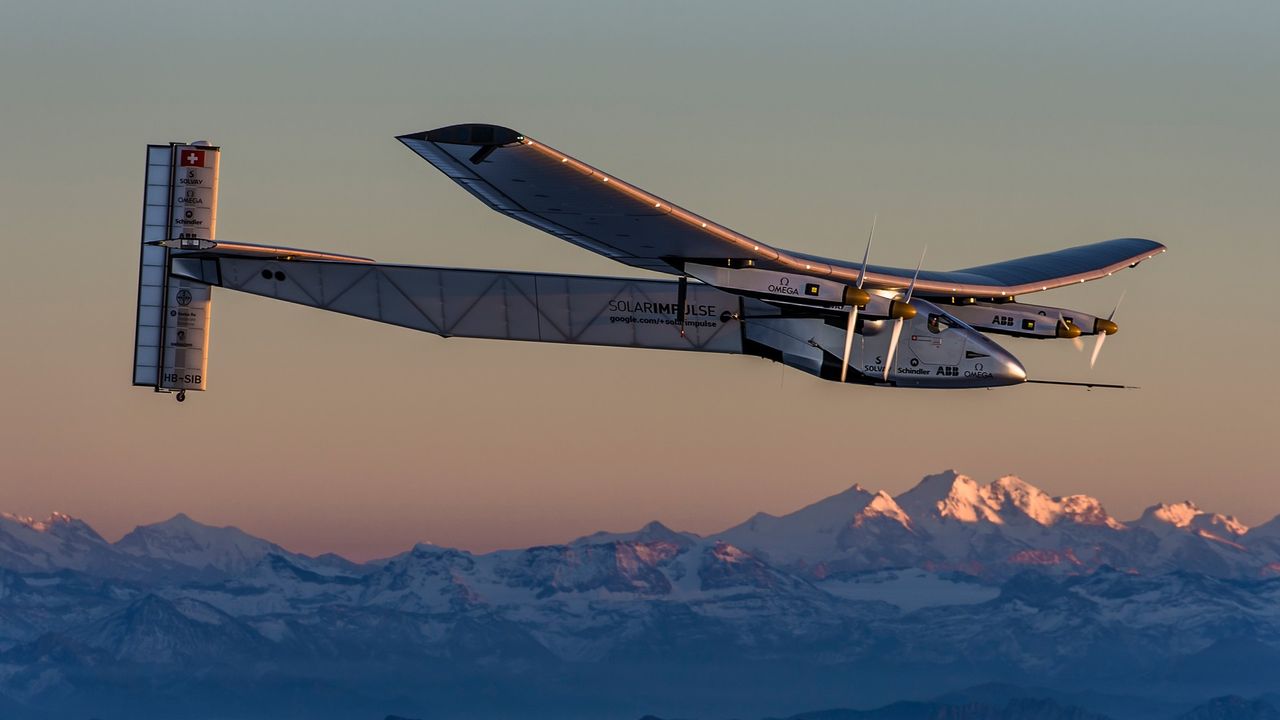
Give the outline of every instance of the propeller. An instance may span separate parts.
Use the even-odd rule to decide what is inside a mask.
[[[922,251],[921,256],[904,300],[902,304],[904,310],[910,308],[910,312],[901,314],[893,312],[894,307],[891,303],[891,313],[897,315],[892,332],[883,375],[883,379],[887,381],[890,370],[896,359],[896,353],[905,317],[914,317],[915,312],[910,303],[918,276],[927,250],[927,245]]]
[[[840,380],[842,384],[846,381],[851,354],[852,342],[854,336],[859,304],[855,302],[850,302],[850,310],[848,316],[843,348],[843,358]],[[861,291],[866,277],[870,249],[874,235],[878,213],[873,219],[873,223],[870,230],[856,289]],[[853,299],[862,299],[862,304],[869,300],[865,292]]]
[[[1098,357],[1107,336],[1118,331],[1118,329],[1114,322],[1114,318],[1124,298],[1124,293],[1123,291],[1111,313],[1108,317],[1105,325],[1100,322],[1096,323],[1097,339],[1091,357],[1090,364],[1091,370],[1095,365]]]
[[[1060,311],[1058,314],[1058,325],[1056,329],[1057,336],[1061,338],[1072,338],[1078,350],[1082,347],[1079,342],[1079,337],[1082,332],[1079,327],[1072,322],[1067,321]]]

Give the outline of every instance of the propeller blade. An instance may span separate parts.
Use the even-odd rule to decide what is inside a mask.
[[[896,353],[901,333],[902,327],[904,322],[902,318],[896,318],[892,332],[889,347],[884,368],[883,378],[886,382],[892,366],[896,358]]]
[[[1059,311],[1057,324],[1055,329],[1057,338],[1070,338],[1074,341],[1078,340],[1081,333],[1080,328],[1072,322],[1068,322]],[[1079,343],[1073,342],[1078,349],[1080,347]]]
[[[865,280],[868,266],[869,253],[874,235],[877,219],[878,221],[878,213],[873,216],[873,223],[870,230],[859,277],[856,288],[861,289]]]
[[[884,369],[883,379],[887,381],[890,370],[896,360],[896,353],[904,320],[900,317],[895,320],[888,352]],[[909,305],[913,294],[915,285],[927,251],[927,245],[922,250],[919,261],[906,295],[904,302]]]
[[[1122,291],[1121,295],[1112,311],[1108,317],[1108,320],[1113,321],[1116,314],[1119,308],[1125,297],[1127,290]]]
[[[1099,333],[1090,359],[1090,368],[1092,369],[1095,365],[1100,352],[1107,336],[1105,333]]]
[[[1099,333],[1090,359],[1090,369],[1094,368],[1105,340],[1107,336],[1106,333]],[[1108,321],[1113,321],[1124,298],[1126,291],[1122,291],[1122,293],[1113,309],[1108,317]]]
[[[851,351],[858,312],[857,306],[852,306],[848,315],[846,332],[844,340],[841,373],[840,380],[842,384],[846,381],[851,355]]]
[[[906,295],[905,302],[909,304],[913,294],[915,284],[916,284],[927,250],[927,244],[923,249],[916,269]]]
[[[1084,340],[1078,336],[1072,339],[1072,343],[1077,351],[1083,351],[1084,347]]]
[[[851,350],[853,338],[855,331],[858,308],[854,304],[849,312],[844,342],[841,372],[841,383],[845,382],[851,357]],[[856,287],[861,289],[865,280],[868,266],[869,254],[873,239],[878,216],[878,212],[873,218],[873,222],[868,237],[858,281]]]

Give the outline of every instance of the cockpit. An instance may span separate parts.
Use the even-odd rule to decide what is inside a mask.
[[[939,334],[953,327],[958,327],[970,330],[975,330],[970,325],[947,313],[940,308],[935,306],[932,311],[928,314],[926,323],[928,331],[933,334]]]

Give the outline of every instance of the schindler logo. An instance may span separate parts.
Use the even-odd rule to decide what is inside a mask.
[[[174,218],[174,224],[184,226],[202,226],[204,223],[202,218],[197,218],[195,212],[190,209],[183,210],[182,217]]]
[[[790,279],[783,275],[776,284],[770,284],[767,289],[773,293],[797,296],[801,293],[794,287],[790,285]]]

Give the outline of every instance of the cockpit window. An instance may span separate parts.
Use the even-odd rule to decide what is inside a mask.
[[[950,328],[958,328],[977,332],[972,326],[960,319],[946,312],[946,310],[933,305],[931,314],[936,314],[940,319],[940,330]]]
[[[938,334],[950,328],[952,325],[949,318],[940,314],[930,313],[927,319],[927,326],[930,332],[934,334]]]

